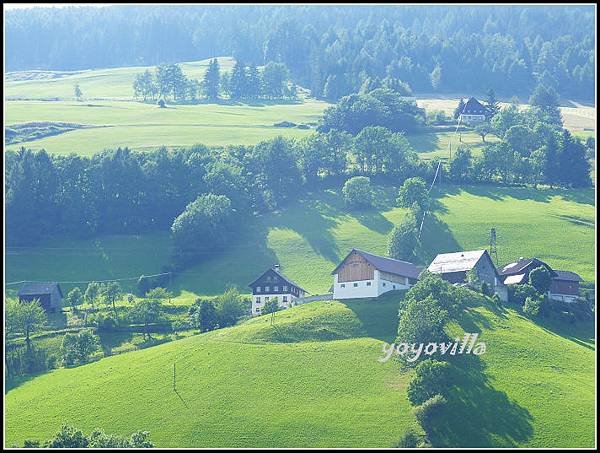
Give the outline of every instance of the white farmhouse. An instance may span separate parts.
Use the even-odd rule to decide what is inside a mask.
[[[411,263],[375,255],[357,249],[353,249],[333,271],[334,280],[333,289],[333,299],[375,298],[386,292],[394,290],[407,289],[413,285],[417,280],[422,268]]]

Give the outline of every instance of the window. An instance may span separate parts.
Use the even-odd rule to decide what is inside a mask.
[[[367,281],[366,284],[366,286],[371,286],[371,281]]]
[[[256,288],[256,292],[259,293],[261,292],[261,287],[259,286],[257,287]]]
[[[274,292],[278,292],[278,286],[274,286]]]
[[[396,289],[396,285],[393,285],[393,289]]]
[[[261,298],[259,297],[256,298],[256,303],[259,304],[261,303]]]
[[[358,287],[358,283],[354,283],[353,285],[354,287]]]
[[[383,284],[383,287],[387,286],[386,285],[385,281]]]
[[[270,287],[268,286],[265,287],[265,292],[269,292],[270,291]]]
[[[283,286],[283,291],[286,292],[288,291],[288,286],[286,285]]]
[[[283,302],[288,302],[288,297],[287,296],[283,296]]]
[[[256,313],[260,313],[261,311],[261,309],[260,308],[256,308],[255,311]]]
[[[268,302],[269,301],[269,297],[265,297],[265,302]]]
[[[340,285],[341,288],[345,288],[345,284],[343,283],[341,284]]]

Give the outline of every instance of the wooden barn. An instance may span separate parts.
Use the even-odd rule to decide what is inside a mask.
[[[279,308],[287,308],[293,306],[294,300],[305,296],[308,293],[296,283],[282,274],[279,265],[275,265],[268,269],[248,286],[252,288],[252,316],[256,316],[260,315],[265,303],[271,300],[277,300]]]
[[[388,291],[410,288],[417,280],[422,268],[412,263],[372,254],[357,249],[353,249],[332,272],[334,277],[333,290],[333,299],[375,298]]]
[[[28,282],[23,284],[18,293],[19,301],[31,301],[36,299],[40,301],[41,306],[48,312],[57,312],[61,310],[62,304],[63,294],[59,284],[54,282]]]

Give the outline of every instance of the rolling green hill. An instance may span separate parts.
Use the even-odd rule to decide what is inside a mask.
[[[110,358],[73,369],[60,369],[27,381],[6,393],[6,445],[21,444],[26,439],[46,439],[56,432],[62,422],[73,423],[87,432],[96,427],[121,435],[140,429],[147,430],[158,447],[393,447],[408,428],[417,426],[405,392],[411,373],[401,373],[395,362],[378,363],[383,341],[391,341],[395,336],[398,301],[402,294],[392,293],[378,300],[315,302],[277,313],[271,326],[270,315],[256,318],[241,325]],[[593,326],[538,326],[510,309],[497,310],[482,306],[468,307],[454,329],[478,333],[488,347],[480,362],[466,361],[456,379],[445,423],[437,425],[431,440],[435,446],[568,446],[591,447],[594,443],[594,357]],[[177,392],[172,389],[172,365],[176,362]]]
[[[357,212],[346,209],[338,189],[311,193],[281,211],[247,220],[234,243],[224,252],[203,254],[201,263],[184,271],[173,280],[173,289],[186,295],[190,292],[209,295],[221,293],[228,285],[235,285],[243,292],[247,291],[247,284],[275,262],[280,262],[284,273],[312,293],[326,293],[332,282],[330,272],[353,247],[384,255],[387,250],[387,236],[394,224],[401,221],[406,211],[393,206],[397,188],[379,187],[379,205],[369,211]],[[586,281],[593,281],[595,276],[594,255],[595,210],[593,190],[537,190],[522,188],[479,186],[441,186],[435,194],[436,199],[434,215],[428,217],[424,225],[418,262],[428,264],[437,253],[468,249],[487,248],[490,227],[497,228],[499,264],[503,264],[522,256],[536,256],[556,268],[578,272]],[[8,282],[27,280],[81,281],[129,278],[156,273],[168,262],[172,244],[166,232],[135,236],[113,236],[77,241],[53,240],[35,247],[8,248],[6,255],[6,277]]]

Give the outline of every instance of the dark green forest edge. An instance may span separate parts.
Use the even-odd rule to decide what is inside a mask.
[[[334,101],[345,95],[358,91],[366,79],[391,77],[400,79],[419,92],[464,92],[483,93],[492,85],[501,96],[528,95],[538,82],[551,87],[565,96],[594,100],[594,10],[593,6],[521,7],[517,11],[507,6],[415,7],[384,7],[368,10],[364,7],[260,7],[254,6],[158,7],[150,9],[131,6],[119,6],[111,8],[64,8],[49,14],[42,10],[11,11],[6,17],[5,30],[7,48],[14,49],[6,57],[6,71],[31,69],[72,70],[140,65],[156,65],[211,58],[218,55],[231,55],[237,60],[260,66],[271,61],[286,64],[296,84],[310,89],[312,95]],[[32,29],[39,39],[28,39]]]

